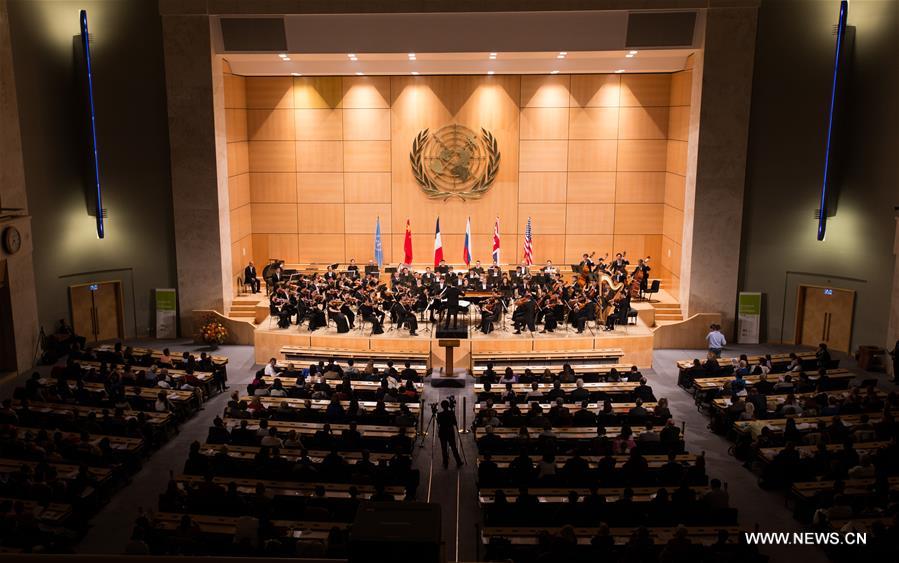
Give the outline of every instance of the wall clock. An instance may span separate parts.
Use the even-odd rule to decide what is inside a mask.
[[[13,226],[9,226],[3,231],[2,240],[4,250],[9,254],[15,254],[20,250],[22,242],[21,234],[17,228]]]

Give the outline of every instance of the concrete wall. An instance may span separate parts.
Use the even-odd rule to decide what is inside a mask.
[[[857,292],[852,348],[860,344],[883,345],[886,341],[893,272],[894,206],[899,205],[899,169],[897,165],[899,74],[896,58],[899,33],[899,3],[874,0],[853,0],[849,7],[848,25],[855,26],[855,46],[850,73],[845,178],[841,185],[837,213],[828,221],[827,241],[817,242],[814,216],[822,178],[827,107],[829,103],[834,47],[832,28],[837,18],[839,2],[815,0],[783,2],[765,0],[760,7],[755,79],[753,92],[743,234],[743,254],[740,290],[764,292],[763,337],[770,341],[793,340],[797,285],[804,282],[853,289]]]
[[[16,227],[22,238],[21,250],[10,256],[0,244],[0,299],[9,310],[0,312],[0,366],[0,371],[23,371],[31,367],[39,331],[38,326],[33,264],[31,221],[28,212],[18,112],[6,0],[0,0],[0,236],[7,228]]]
[[[49,330],[56,319],[70,316],[67,289],[71,284],[95,280],[122,280],[125,293],[125,335],[146,335],[153,324],[152,288],[175,286],[174,237],[162,41],[157,1],[151,0],[86,0],[77,2],[65,0],[9,0],[9,13],[28,201],[33,218],[34,263],[40,323]],[[82,175],[84,140],[81,131],[78,77],[76,73],[73,38],[79,33],[78,10],[87,8],[91,34],[103,202],[109,213],[105,240],[97,240],[93,218],[87,214]]]

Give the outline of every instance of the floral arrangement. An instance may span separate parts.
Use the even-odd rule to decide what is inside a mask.
[[[200,339],[204,342],[211,345],[215,344],[216,345],[223,344],[228,336],[228,331],[220,322],[210,317],[206,321],[202,326],[200,330]]]

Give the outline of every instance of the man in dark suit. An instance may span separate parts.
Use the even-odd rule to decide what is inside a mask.
[[[254,294],[259,292],[261,284],[259,278],[258,280],[256,269],[254,264],[251,260],[246,267],[244,271],[244,284],[250,284],[252,288],[252,291]]]
[[[431,271],[431,267],[426,267],[425,271],[421,277],[422,287],[429,287],[434,284],[436,279],[435,274]]]
[[[446,288],[444,295],[445,305],[447,310],[445,323],[445,327],[449,328],[450,318],[452,317],[454,329],[457,325],[458,319],[459,300],[463,293],[459,287],[455,285],[451,285]]]
[[[450,270],[449,266],[446,264],[445,260],[441,260],[436,268],[436,272],[440,273],[441,274],[446,275]]]

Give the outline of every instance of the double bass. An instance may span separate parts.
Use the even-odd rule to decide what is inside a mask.
[[[586,285],[590,276],[593,273],[588,263],[585,260],[584,263],[579,269],[577,280],[577,285],[582,288]],[[595,254],[594,250],[589,256],[590,260]]]

